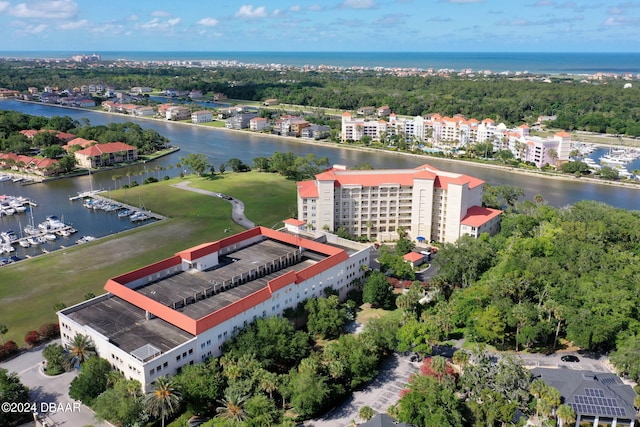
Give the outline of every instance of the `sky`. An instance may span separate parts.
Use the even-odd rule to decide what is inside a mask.
[[[161,0],[0,0],[0,51],[76,51],[84,53],[107,51],[307,51],[508,52],[640,52],[640,1],[592,0],[372,0],[262,0],[252,3],[240,1],[200,0],[165,1]]]

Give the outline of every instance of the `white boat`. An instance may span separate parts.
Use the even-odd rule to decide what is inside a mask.
[[[138,211],[139,212],[136,212],[129,217],[132,222],[144,221],[145,220],[149,219],[149,216],[148,216],[142,212]]]
[[[17,183],[23,180],[23,178],[18,176],[19,177],[16,177],[12,178],[12,182],[15,183]]]
[[[0,233],[0,236],[5,243],[9,244],[13,243],[18,240],[18,237],[14,231],[10,230]]]
[[[62,237],[68,237],[72,234],[71,233],[70,231],[66,229],[61,229],[63,230],[59,230],[55,232]]]
[[[134,212],[134,211],[127,209],[125,209],[118,212],[118,217],[121,218],[130,217]]]
[[[32,246],[39,246],[40,242],[38,241],[36,237],[29,237],[28,239],[27,237],[27,242]]]
[[[32,225],[29,225],[24,228],[24,233],[30,235],[35,235],[40,233],[40,232],[37,228]]]
[[[4,174],[0,175],[0,182],[8,181],[12,179],[11,178],[9,175],[5,175]]]
[[[51,233],[48,233],[43,236],[47,241],[53,241],[57,239],[57,237],[56,235]]]
[[[27,248],[31,246],[27,240],[19,240],[19,245],[24,248]]]
[[[14,252],[15,250],[15,248],[10,244],[3,244],[0,248],[2,252],[9,253]]]

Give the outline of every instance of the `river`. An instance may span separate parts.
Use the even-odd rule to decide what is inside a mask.
[[[18,111],[32,115],[51,116],[69,116],[76,120],[89,119],[91,125],[103,125],[112,122],[135,122],[144,127],[154,129],[171,140],[172,144],[178,146],[182,150],[153,162],[124,169],[93,174],[91,179],[87,176],[34,185],[41,188],[39,197],[43,203],[55,205],[61,200],[67,203],[67,195],[93,188],[113,188],[115,184],[111,177],[115,174],[125,175],[128,169],[136,174],[160,166],[175,165],[181,157],[191,153],[205,153],[216,167],[231,158],[238,158],[249,165],[255,157],[272,155],[275,151],[284,152],[290,151],[300,156],[310,153],[328,157],[331,163],[351,165],[366,162],[377,168],[410,168],[427,163],[444,170],[472,175],[481,179],[492,185],[510,185],[523,188],[526,198],[531,199],[537,194],[541,194],[550,205],[560,207],[583,200],[593,200],[603,202],[616,207],[636,210],[640,205],[640,190],[585,182],[540,177],[513,173],[503,169],[494,169],[426,157],[422,158],[385,152],[366,152],[328,145],[299,143],[286,138],[258,136],[243,132],[233,132],[188,125],[100,113],[86,110],[75,110],[40,104],[6,100],[0,102],[0,109]],[[180,172],[175,168],[157,173],[162,176],[167,175],[174,176]],[[126,182],[126,177],[121,181]]]

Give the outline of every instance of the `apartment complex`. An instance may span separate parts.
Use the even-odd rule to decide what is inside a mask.
[[[257,227],[212,243],[206,243],[177,253],[172,257],[108,280],[105,286],[107,293],[58,312],[62,341],[68,344],[77,333],[93,338],[98,354],[126,377],[137,380],[147,389],[157,377],[176,374],[184,366],[200,362],[209,357],[220,355],[223,343],[252,321],[269,316],[281,316],[287,308],[294,308],[306,298],[324,296],[323,290],[330,287],[338,291],[343,299],[365,273],[361,266],[369,263],[370,246],[342,240],[336,236],[312,235],[304,231],[304,224],[296,219],[286,220],[286,231]]]
[[[483,181],[466,175],[441,171],[426,164],[413,169],[375,170],[348,170],[343,166],[336,165],[332,169],[317,175],[315,180],[298,182],[298,219],[319,230],[336,230],[341,227],[353,236],[365,236],[371,240],[386,241],[397,240],[399,228],[405,229],[411,239],[446,242],[455,242],[463,233],[476,237],[485,231],[494,235],[499,229],[501,211],[482,207]]]
[[[571,135],[566,132],[560,132],[551,137],[542,138],[529,135],[529,128],[526,124],[510,129],[503,123],[496,124],[491,118],[480,121],[475,119],[468,119],[461,115],[446,117],[436,114],[406,118],[400,118],[392,112],[386,120],[371,120],[354,117],[350,112],[342,113],[341,141],[360,141],[365,136],[375,143],[398,134],[417,145],[428,143],[435,149],[446,150],[462,149],[469,145],[488,142],[492,144],[494,151],[510,150],[516,159],[533,162],[538,167],[568,160],[572,144]]]

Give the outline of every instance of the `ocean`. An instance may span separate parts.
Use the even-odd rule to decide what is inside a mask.
[[[460,70],[469,68],[476,71],[489,70],[493,72],[528,72],[538,74],[569,74],[574,75],[593,74],[598,72],[620,74],[631,73],[636,74],[640,73],[640,53],[579,53],[511,52],[245,52],[159,51],[146,52],[126,51],[67,52],[63,51],[42,51],[36,52],[0,51],[0,57],[9,58],[45,58],[68,59],[75,55],[98,53],[103,60],[111,61],[120,59],[134,61],[226,60],[249,64],[277,64],[297,66],[301,67],[307,65],[314,66],[325,65],[341,67],[392,68],[445,69]]]

